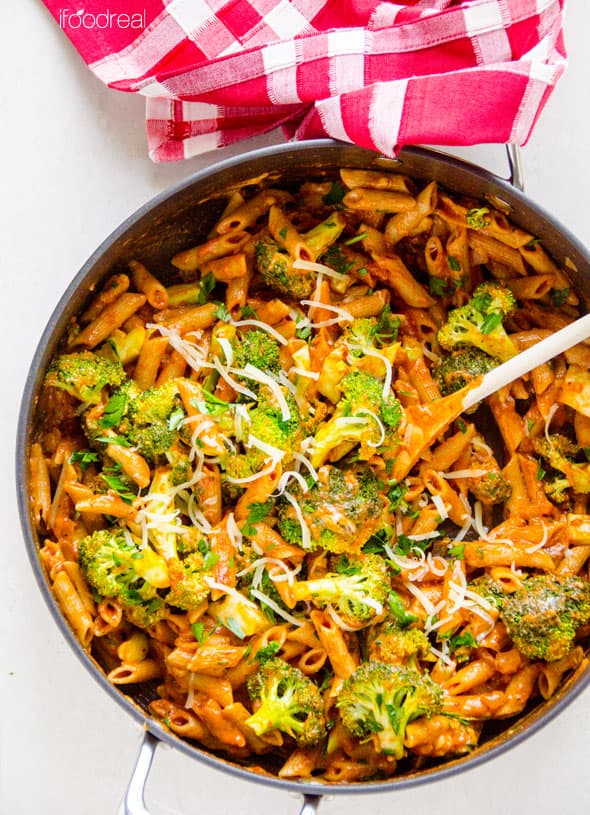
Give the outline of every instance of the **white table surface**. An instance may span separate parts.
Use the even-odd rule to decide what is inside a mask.
[[[0,812],[4,815],[54,814],[67,815],[114,815],[119,807],[140,740],[139,726],[95,683],[70,650],[46,608],[29,568],[17,515],[13,468],[15,427],[24,379],[41,332],[64,288],[96,246],[131,212],[161,190],[221,157],[280,140],[277,134],[181,164],[153,166],[145,151],[142,99],[106,89],[89,72],[38,0],[18,0],[5,9],[0,33],[1,187],[0,211],[1,319],[4,352],[0,414],[5,440],[0,456],[2,612],[0,622]],[[511,815],[515,813],[578,815],[590,804],[590,691],[586,690],[556,719],[525,742],[494,760],[454,778],[400,793],[325,798],[319,812],[352,815],[359,808],[380,815],[393,809],[418,815]],[[589,246],[590,242],[588,199],[590,180],[589,140],[590,64],[588,57],[590,3],[568,0],[566,39],[570,56],[569,70],[553,94],[523,155],[527,192]],[[208,811],[281,815],[299,811],[298,796],[225,776],[172,749],[159,748],[148,784],[147,799],[152,815],[189,815]],[[502,148],[486,146],[457,152],[493,170],[505,170]]]

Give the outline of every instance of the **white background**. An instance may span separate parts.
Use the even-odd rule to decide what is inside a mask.
[[[117,224],[157,192],[219,158],[280,139],[276,135],[182,164],[153,166],[147,157],[143,129],[143,104],[140,98],[105,89],[90,73],[38,0],[20,0],[5,5],[0,31],[0,190],[1,327],[4,351],[0,419],[4,440],[0,455],[1,544],[0,681],[0,814],[9,815],[40,813],[67,815],[114,815],[118,810],[140,739],[139,728],[92,679],[69,649],[46,608],[30,571],[17,516],[13,468],[15,430],[22,386],[39,337],[60,295],[86,258]],[[401,793],[325,798],[319,812],[352,815],[360,806],[377,815],[394,809],[414,815],[483,815],[521,813],[578,815],[590,804],[590,693],[588,689],[559,717],[534,736],[494,761],[454,778]],[[588,246],[590,242],[588,195],[590,184],[589,140],[590,62],[588,55],[590,3],[569,0],[565,31],[571,65],[549,102],[523,157],[528,195],[550,211]],[[147,799],[152,815],[191,815],[204,812],[279,815],[298,812],[298,796],[230,778],[173,750],[159,748],[148,785]],[[458,152],[491,169],[504,171],[503,149],[487,146]]]

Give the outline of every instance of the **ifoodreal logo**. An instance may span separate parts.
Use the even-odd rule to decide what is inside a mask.
[[[59,13],[59,24],[62,29],[70,29],[74,30],[81,29],[135,29],[142,30],[146,28],[146,11],[129,13],[123,12],[113,12],[109,9],[96,13],[86,11],[82,8],[75,12],[63,7]]]

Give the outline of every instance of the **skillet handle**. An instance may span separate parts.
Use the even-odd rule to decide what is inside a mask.
[[[144,797],[145,787],[159,740],[145,729],[136,761],[126,792],[121,811],[121,815],[151,815],[146,807]],[[304,794],[303,803],[298,815],[316,815],[322,795]]]
[[[126,792],[122,809],[122,815],[150,815],[145,805],[144,796],[145,786],[159,740],[145,729],[136,761]]]
[[[308,794],[303,795],[303,804],[301,809],[298,815],[316,815],[318,806],[319,806],[322,796],[318,795]]]
[[[507,143],[505,146],[507,155],[510,173],[508,180],[512,185],[520,191],[524,193],[524,177],[523,173],[520,148],[518,145],[511,143]]]

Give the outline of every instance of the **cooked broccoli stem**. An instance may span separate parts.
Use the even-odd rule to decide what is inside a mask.
[[[259,736],[274,730],[278,730],[292,737],[300,746],[314,746],[326,735],[326,723],[323,701],[320,691],[313,681],[296,668],[277,657],[270,657],[261,664],[257,673],[248,680],[247,688],[251,699],[259,704],[256,710],[245,722]]]
[[[318,258],[338,239],[347,224],[346,218],[340,212],[334,212],[321,222],[303,234],[306,246],[312,253],[313,257]]]
[[[429,717],[442,709],[443,690],[429,676],[409,667],[392,665],[377,661],[364,662],[344,683],[337,703],[344,724],[352,734],[365,742],[372,741],[376,751],[402,759],[404,755],[404,741],[407,724],[423,715]]]
[[[383,558],[375,554],[363,554],[350,557],[342,556],[336,564],[336,571],[328,573],[322,577],[305,581],[298,581],[294,586],[294,600],[310,601],[320,607],[331,606],[346,624],[361,627],[370,623],[376,616],[381,614],[389,591],[390,581],[387,564]]]

